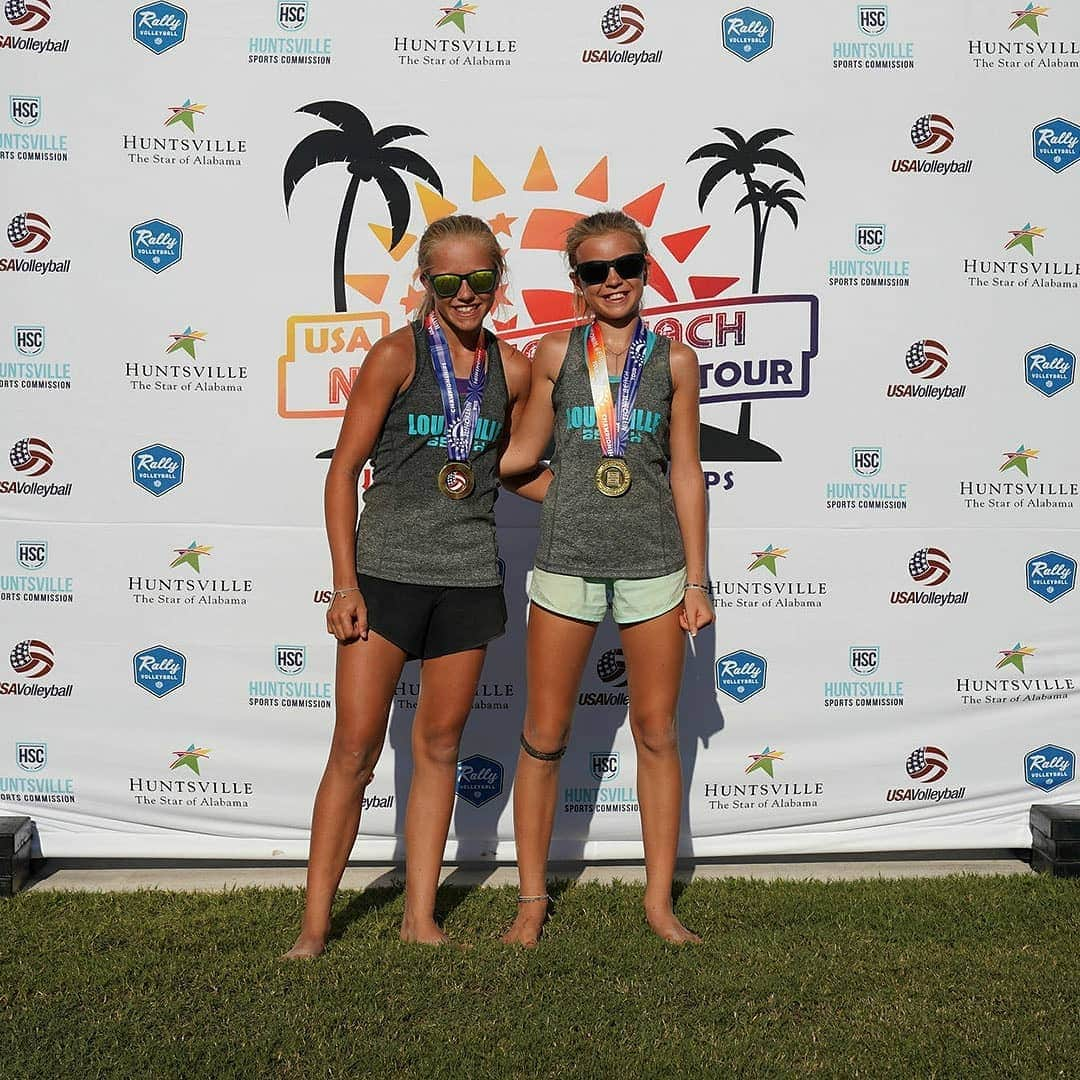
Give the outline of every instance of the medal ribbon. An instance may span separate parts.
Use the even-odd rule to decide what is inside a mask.
[[[432,363],[443,404],[448,459],[457,462],[467,461],[471,450],[487,379],[487,352],[485,331],[481,329],[475,354],[468,381],[465,404],[460,403],[449,346],[435,314],[431,312],[425,321]]]
[[[627,355],[620,379],[617,400],[612,399],[606,353],[602,336],[595,322],[590,325],[586,337],[586,359],[603,457],[621,457],[625,455],[635,402],[648,354],[648,334],[643,321],[639,318]]]

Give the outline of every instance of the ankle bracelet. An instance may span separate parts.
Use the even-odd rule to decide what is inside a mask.
[[[545,894],[534,896],[530,896],[518,895],[517,900],[518,903],[526,903],[542,901],[551,901],[550,895],[545,893]]]

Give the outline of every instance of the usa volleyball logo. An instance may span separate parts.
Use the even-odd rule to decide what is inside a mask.
[[[613,648],[604,652],[597,661],[596,672],[601,681],[607,684],[613,683],[619,687],[627,686],[627,680],[625,676],[626,666],[623,649],[619,648]]]
[[[915,582],[928,587],[933,587],[943,584],[948,578],[951,572],[949,556],[943,550],[931,547],[918,550],[909,559],[908,568],[910,575]]]
[[[922,746],[914,749],[909,755],[906,761],[906,771],[912,779],[919,780],[923,783],[931,783],[940,780],[948,771],[948,755],[940,748],[933,746]]]
[[[627,45],[637,41],[644,32],[644,13],[638,8],[628,4],[613,5],[605,11],[601,23],[602,31],[608,40]]]
[[[54,462],[51,447],[43,440],[33,437],[27,437],[16,442],[9,452],[9,462],[17,472],[24,473],[31,477],[39,476],[49,471]]]
[[[24,32],[34,32],[43,29],[47,24],[51,17],[50,5],[49,0],[6,0],[4,7],[5,16],[11,25]]]
[[[6,232],[8,240],[16,249],[23,250],[28,254],[34,254],[44,249],[49,243],[51,239],[50,225],[44,217],[33,212],[28,211],[15,215],[8,224]]]
[[[917,148],[931,154],[939,154],[946,151],[952,146],[954,139],[954,130],[951,121],[945,116],[938,114],[927,114],[918,118],[913,124],[910,132],[912,144]]]
[[[945,345],[932,339],[913,342],[906,352],[906,365],[910,373],[925,379],[936,379],[948,368],[948,351]]]
[[[54,666],[54,655],[50,646],[40,640],[29,639],[16,644],[10,654],[10,665],[15,672],[28,678],[40,678],[48,674]]]

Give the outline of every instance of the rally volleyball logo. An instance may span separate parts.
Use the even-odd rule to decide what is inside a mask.
[[[6,0],[4,7],[5,16],[10,24],[17,29],[27,32],[34,32],[43,29],[48,23],[51,17],[51,13],[49,0]]]
[[[16,442],[9,452],[9,462],[16,471],[32,477],[43,475],[51,469],[53,462],[52,450],[48,443],[35,437],[27,437]]]
[[[640,9],[629,4],[618,4],[610,7],[605,11],[601,23],[601,29],[607,39],[624,45],[635,43],[644,33],[644,14]]]
[[[47,247],[52,238],[49,223],[44,217],[31,211],[27,211],[15,215],[8,224],[6,232],[8,240],[15,248],[28,254],[35,254]]]
[[[495,331],[531,356],[542,334],[579,325],[561,254],[566,230],[585,215],[615,205],[652,234],[643,314],[652,331],[692,346],[700,356],[701,450],[704,462],[781,461],[779,451],[750,436],[752,402],[810,394],[810,364],[818,349],[818,298],[803,294],[760,294],[767,235],[798,227],[804,175],[798,163],[775,143],[793,133],[775,126],[747,136],[727,126],[683,160],[700,173],[697,207],[672,203],[665,181],[618,193],[611,190],[608,154],[574,165],[551,160],[543,145],[536,148],[517,193],[500,177],[520,171],[521,161],[471,158],[471,176],[444,186],[445,171],[404,142],[425,132],[399,121],[378,129],[360,108],[343,101],[319,101],[296,110],[329,125],[300,138],[284,163],[283,188],[286,213],[301,226],[327,229],[331,244],[334,313],[290,316],[278,369],[278,415],[287,418],[342,417],[352,384],[371,345],[392,327],[415,317],[425,293],[416,273],[404,280],[396,265],[415,258],[414,248],[423,225],[459,211],[485,219],[514,264],[516,277],[536,283],[515,295],[506,281],[497,286],[491,318]],[[340,213],[331,214],[296,190],[304,176],[325,163],[346,164]],[[749,223],[752,246],[745,247],[749,291],[723,296],[743,278],[730,272],[731,232],[745,238]],[[724,409],[740,404],[735,430],[723,429]],[[365,298],[363,313],[350,313],[350,294]],[[772,417],[777,439],[790,429]],[[361,214],[367,216],[367,229],[353,229]],[[732,204],[739,216],[731,227],[727,210]],[[417,207],[424,218],[419,228],[412,225]]]

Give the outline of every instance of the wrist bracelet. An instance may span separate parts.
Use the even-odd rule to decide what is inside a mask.
[[[701,591],[707,595],[711,595],[711,590],[705,585],[698,583],[688,582],[684,587],[684,592],[690,589],[696,589]]]
[[[341,597],[350,592],[355,591],[359,592],[361,591],[359,587],[352,587],[338,590],[332,590],[332,594],[328,606],[331,606],[336,598]]]

